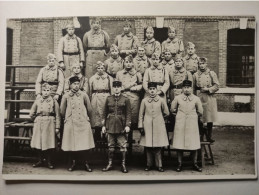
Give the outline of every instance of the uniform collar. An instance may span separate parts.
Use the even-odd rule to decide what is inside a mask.
[[[186,70],[185,69],[183,66],[182,68],[178,70],[174,68],[174,73],[182,73]]]
[[[77,96],[81,96],[80,95],[79,89],[75,94],[71,89],[69,93],[69,94],[71,97],[75,95]]]
[[[148,43],[152,43],[156,40],[153,38],[149,40],[147,38],[144,42],[145,44]]]
[[[149,96],[148,98],[148,102],[151,103],[153,101],[157,102],[159,99],[158,95],[157,95],[153,97]]]
[[[128,72],[125,68],[123,71],[123,74],[127,74],[128,73],[133,76],[134,75],[135,75],[137,71],[133,68],[129,71]]]
[[[44,99],[43,97],[40,98],[40,102],[43,103],[44,101],[49,102],[51,101],[51,96],[48,97]]]
[[[176,36],[172,41],[169,37],[166,41],[169,43],[172,43],[170,42],[175,43],[178,41],[178,38]]]
[[[97,34],[97,35],[101,33],[101,29],[99,28],[96,32],[95,30],[91,29],[91,33],[92,35]]]
[[[194,97],[193,94],[191,94],[188,96],[187,96],[183,94],[182,100],[183,99],[185,101],[192,101]]]
[[[163,67],[161,63],[156,67],[153,65],[150,67],[152,71],[153,70],[158,69],[159,70],[163,69]]]
[[[51,67],[48,65],[46,65],[46,69],[49,70],[49,69],[52,70],[56,70],[57,68],[57,66],[55,65],[52,67]]]
[[[114,61],[118,62],[118,63],[122,61],[122,59],[119,55],[118,58],[114,59],[115,58],[110,57],[110,62],[113,63]]]
[[[96,78],[98,81],[101,77],[103,80],[107,78],[107,73],[104,72],[104,74],[100,76],[100,74],[99,76],[97,72],[96,74]]]
[[[141,57],[137,55],[136,58],[136,60],[141,61],[146,61],[147,60],[147,56],[145,55],[142,57]]]
[[[131,32],[128,34],[122,33],[121,37],[122,35],[122,37],[126,36],[130,38],[131,37],[133,37],[133,33]]]
[[[164,58],[163,61],[161,63],[164,65],[169,64],[170,65],[174,65],[175,64],[173,59],[169,60],[171,61],[166,61]]]
[[[205,75],[209,74],[210,70],[208,67],[204,72],[203,72],[199,70],[197,71],[198,75],[200,75],[205,74]]]
[[[76,35],[74,34],[71,36],[70,37],[67,33],[65,36],[67,37],[65,38],[69,40],[70,39],[75,39],[76,37]]]
[[[197,54],[195,54],[191,55],[191,56],[187,54],[186,57],[187,60],[192,59],[194,60],[195,59],[198,57]]]

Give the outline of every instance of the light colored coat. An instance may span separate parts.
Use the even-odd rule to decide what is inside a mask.
[[[147,56],[140,57],[137,55],[133,60],[134,67],[136,71],[141,73],[142,77],[144,75],[145,71],[149,66],[150,68],[151,63],[149,59],[148,60]]]
[[[145,136],[142,136],[140,141],[140,145],[147,147],[161,147],[169,145],[167,133],[165,125],[164,116],[168,116],[169,115],[169,111],[166,103],[163,98],[159,97],[160,96],[158,96],[152,97],[147,97],[142,100],[139,113],[139,120],[138,127],[140,128],[144,128],[145,134]]]
[[[166,51],[165,50],[165,49],[169,49],[170,50],[172,54],[179,54],[183,52],[184,50],[184,46],[182,40],[181,40],[176,37],[173,40],[169,39],[169,38],[162,43],[162,52]]]
[[[55,129],[59,129],[60,127],[60,117],[59,106],[57,102],[50,96],[49,98],[43,99],[42,97],[36,100],[32,106],[30,113],[30,117],[35,120],[34,121],[33,133],[31,143],[31,147],[34,148],[42,150],[52,149],[55,148]],[[48,115],[51,113],[53,114],[50,114],[55,116],[36,116],[40,114],[44,115]]]
[[[118,71],[123,70],[123,65],[124,61],[119,55],[117,59],[114,59],[111,57],[108,59],[104,61],[105,67],[107,73],[114,78],[115,78]]]
[[[150,59],[152,55],[154,53],[155,53],[159,55],[160,57],[161,53],[161,44],[153,38],[151,40],[147,40],[146,38],[146,40],[142,42],[142,46],[145,48],[146,54]]]
[[[184,66],[188,72],[189,70],[192,74],[196,72],[197,72],[198,68],[198,59],[199,57],[195,54],[194,54],[191,56],[187,54],[183,59],[184,61]]]
[[[183,95],[185,94],[180,94],[174,99],[171,105],[171,112],[175,113],[177,112],[175,121],[175,124],[173,142],[173,148],[185,150],[196,150],[200,148],[200,140],[199,133],[198,120],[198,116],[197,111],[200,115],[204,112],[203,111],[202,105],[200,99],[196,96],[192,94],[189,96]]]
[[[202,121],[205,123],[212,122],[216,122],[218,118],[217,109],[217,101],[215,95],[215,91],[216,93],[219,89],[219,82],[216,73],[207,68],[203,73],[199,69],[193,76],[193,80],[194,90],[197,87],[208,87],[210,91],[206,92],[202,92],[199,90],[195,90],[195,94],[199,97],[202,103],[204,112],[203,115]]]
[[[74,93],[71,91],[63,96],[61,103],[61,115],[65,118],[64,125],[64,129],[62,143],[62,150],[67,151],[74,151],[87,150],[95,147],[89,116],[91,117],[92,111],[90,101],[88,95],[84,93],[79,90],[78,92]]]
[[[169,75],[170,71],[174,70],[175,64],[174,60],[172,58],[170,61],[166,61],[164,58],[161,63],[166,70],[167,70],[167,71]]]
[[[118,46],[119,51],[123,50],[127,52],[128,54],[132,54],[133,55],[137,53],[137,48],[139,44],[139,40],[138,40],[137,36],[133,35],[133,34],[131,31],[130,33],[126,35],[126,34],[117,35],[115,39],[114,44]]]

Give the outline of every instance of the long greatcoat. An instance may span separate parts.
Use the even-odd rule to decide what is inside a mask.
[[[175,121],[175,124],[173,142],[173,148],[185,150],[196,150],[200,148],[200,139],[199,135],[198,118],[198,114],[196,113],[202,114],[203,110],[202,105],[200,99],[196,96],[192,94],[188,96],[184,95],[185,94],[181,94],[177,96],[176,96],[171,105],[171,112],[175,113],[177,112]]]
[[[42,150],[52,149],[55,148],[55,128],[59,129],[60,127],[60,117],[59,106],[57,102],[51,97],[45,99],[41,98],[37,99],[32,106],[30,113],[30,117],[35,120],[34,121],[33,133],[31,143],[31,147],[34,148]],[[50,116],[39,116],[41,115],[52,115]]]
[[[61,115],[65,118],[64,125],[64,129],[62,143],[62,150],[67,151],[74,151],[87,150],[95,147],[92,130],[91,129],[90,119],[92,111],[90,101],[88,95],[83,92],[79,91],[75,93],[71,91],[63,96],[61,103]]]
[[[169,111],[166,103],[164,99],[158,96],[156,96],[152,98],[151,97],[147,97],[142,100],[139,113],[139,118],[138,127],[140,128],[144,128],[145,134],[145,136],[142,136],[140,141],[140,145],[147,147],[161,147],[169,145],[168,138],[166,130],[165,123],[163,115],[168,116],[169,115]]]
[[[205,123],[212,122],[216,122],[218,118],[217,111],[217,101],[215,95],[215,91],[216,93],[219,89],[219,82],[216,73],[207,68],[203,73],[199,69],[193,76],[193,86],[194,84],[195,93],[200,99],[202,103],[204,112],[203,115],[202,121]],[[210,91],[206,92],[201,92],[200,89],[204,87],[208,87]]]

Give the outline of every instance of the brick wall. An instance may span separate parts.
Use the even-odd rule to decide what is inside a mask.
[[[184,30],[183,37],[184,46],[186,47],[187,42],[193,42],[196,46],[196,52],[198,56],[203,57],[207,57],[208,59],[208,67],[212,70],[216,72],[218,75],[219,71],[218,67],[219,61],[219,43],[218,45],[219,39],[218,22],[203,22],[205,21],[197,22],[192,22],[186,21]]]

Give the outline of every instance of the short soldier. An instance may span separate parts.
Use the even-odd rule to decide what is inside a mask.
[[[152,54],[155,53],[159,55],[160,57],[161,53],[161,44],[157,41],[154,39],[154,31],[152,27],[150,25],[148,28],[147,26],[146,33],[146,38],[147,38],[142,44],[142,45],[145,49],[146,56],[149,58],[151,58]]]
[[[119,51],[118,47],[114,44],[112,44],[110,48],[110,58],[108,58],[108,59],[104,61],[106,71],[110,76],[114,78],[116,77],[116,73],[121,70],[123,69],[123,60],[119,55]]]
[[[169,49],[165,49],[163,53],[164,58],[163,59],[161,63],[168,72],[169,74],[170,72],[170,71],[174,70],[175,63],[173,57],[173,55]]]
[[[173,55],[174,58],[176,54],[181,54],[181,56],[184,51],[184,46],[182,40],[178,39],[176,36],[176,29],[174,27],[170,26],[168,28],[168,39],[163,42],[162,45],[162,52],[166,51],[165,50],[165,49],[169,49]]]
[[[130,22],[126,20],[124,25],[123,30],[124,31],[121,35],[117,35],[114,42],[118,47],[119,49],[120,55],[123,59],[128,55],[130,54],[134,56],[137,52],[137,47],[139,46],[139,42],[138,38],[134,35],[133,34],[131,31],[132,26]]]
[[[196,96],[192,94],[193,89],[192,88],[192,82],[188,80],[185,80],[182,85],[183,93],[177,96],[173,101],[171,105],[171,112],[176,116],[173,143],[173,148],[177,149],[178,162],[178,166],[176,170],[178,172],[182,171],[182,166],[183,150],[188,150],[192,151],[193,159],[193,166],[194,170],[201,172],[202,170],[197,164],[197,154],[198,154],[197,150],[200,149],[200,142],[198,122],[198,117],[202,116],[203,110],[202,105],[200,99]]]
[[[82,67],[78,64],[74,64],[72,67],[72,75],[69,77],[65,79],[65,83],[64,92],[69,92],[70,90],[70,81],[69,81],[71,77],[77,76],[80,80],[79,89],[83,92],[89,95],[89,88],[88,79],[84,76],[82,75],[81,70]]]
[[[81,68],[82,67],[85,60],[83,45],[81,39],[74,34],[75,30],[73,24],[69,24],[66,26],[67,34],[63,37],[61,38],[58,45],[58,49],[57,54],[58,52],[58,61],[60,65],[60,66],[64,71],[65,77],[69,77],[71,75],[72,69],[72,65],[75,63],[80,64]]]
[[[37,97],[37,99],[41,97],[42,85],[42,84],[47,83],[50,85],[51,85],[51,90],[50,94],[55,100],[59,100],[60,99],[63,92],[64,86],[64,74],[62,70],[57,67],[59,66],[55,65],[56,58],[54,54],[48,54],[47,58],[48,62],[48,64],[40,70],[36,82],[35,89]]]
[[[199,68],[197,72],[193,75],[193,79],[194,83],[195,91],[197,95],[201,100],[203,107],[204,112],[202,120],[203,123],[207,123],[207,139],[210,143],[216,141],[212,139],[212,132],[213,122],[217,122],[217,101],[215,95],[215,91],[216,93],[219,89],[219,83],[218,78],[215,72],[210,70],[207,66],[207,58],[205,58],[201,57],[200,59],[199,57]]]
[[[72,171],[75,169],[76,163],[79,159],[82,160],[86,171],[90,172],[93,170],[89,166],[87,159],[87,151],[90,149],[95,147],[90,121],[92,110],[91,104],[89,98],[87,94],[79,90],[80,79],[76,76],[70,78],[69,83],[70,81],[70,91],[63,96],[60,108],[61,112],[61,116],[65,119],[63,138],[62,139],[62,150],[69,153],[69,166],[68,171]]]
[[[87,78],[91,78],[96,72],[96,63],[97,61],[101,61],[103,62],[106,58],[107,54],[109,50],[109,36],[106,31],[102,30],[101,27],[101,22],[100,18],[92,18],[91,21],[91,30],[85,33],[83,37],[83,42],[84,48],[86,52],[86,62],[85,75]]]
[[[149,58],[145,55],[145,51],[144,47],[140,46],[139,46],[137,51],[137,55],[136,56],[133,60],[134,67],[136,71],[141,73],[142,77],[144,75],[145,71],[149,66],[150,68],[150,65],[151,63]]]
[[[196,71],[197,73],[198,67],[198,58],[199,58],[196,54],[195,46],[192,42],[188,42],[187,45],[187,54],[184,58],[184,65],[186,69],[187,70],[191,72],[193,75]]]
[[[142,100],[140,109],[139,114],[139,121],[138,126],[140,129],[141,135],[140,145],[145,146],[146,150],[147,160],[147,165],[144,171],[149,171],[153,165],[153,152],[155,157],[155,164],[159,172],[164,172],[162,164],[161,151],[162,147],[168,146],[168,139],[165,125],[164,116],[169,116],[169,111],[166,103],[164,99],[159,97],[157,94],[157,83],[153,82],[149,82],[148,85],[149,96],[148,96]]]
[[[112,169],[113,153],[117,144],[119,146],[122,153],[122,160],[121,171],[126,174],[128,171],[126,167],[127,135],[130,131],[131,121],[131,107],[129,99],[121,94],[122,84],[120,81],[113,81],[113,95],[108,97],[106,101],[104,112],[104,117],[102,132],[104,134],[108,133],[108,146],[109,148],[108,153],[108,157],[109,161],[107,166],[102,171],[108,171]]]

